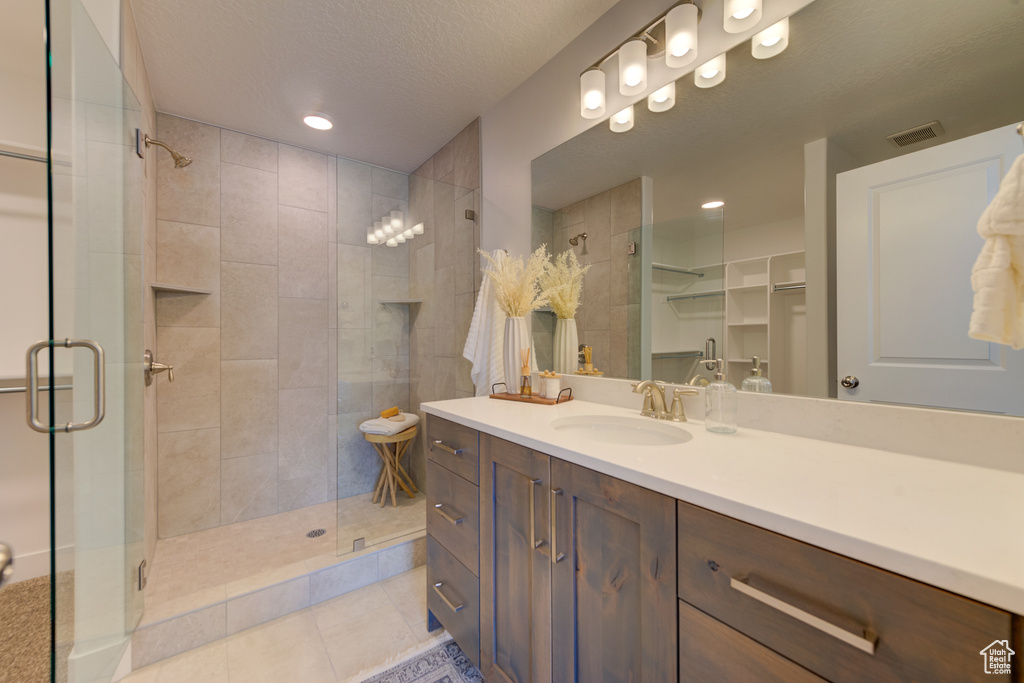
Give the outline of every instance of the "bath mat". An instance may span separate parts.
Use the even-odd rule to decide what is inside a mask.
[[[454,641],[448,641],[399,664],[380,674],[364,680],[364,683],[483,683],[484,679],[481,674],[473,665]]]

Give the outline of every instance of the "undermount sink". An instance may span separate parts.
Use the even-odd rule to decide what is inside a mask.
[[[583,415],[559,418],[551,422],[551,427],[557,431],[600,443],[638,446],[661,446],[682,444],[691,439],[692,435],[680,427],[645,417],[634,417],[599,415]]]

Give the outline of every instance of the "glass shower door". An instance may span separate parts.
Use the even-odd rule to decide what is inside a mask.
[[[70,390],[29,393],[38,406],[38,422],[50,434],[52,615],[55,626],[50,679],[75,683],[109,681],[123,657],[142,608],[137,568],[142,559],[143,350],[142,289],[142,160],[135,155],[134,137],[140,110],[117,65],[79,0],[49,0],[47,5],[49,144],[49,339],[38,355],[41,384],[70,385]]]

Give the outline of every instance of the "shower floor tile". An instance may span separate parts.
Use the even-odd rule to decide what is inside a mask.
[[[222,639],[134,671],[122,680],[127,683],[250,683],[292,681],[307,683],[357,682],[363,680],[411,650],[427,648],[448,638],[444,631],[426,632],[426,567],[422,566],[415,569]]]
[[[149,572],[142,626],[293,578],[335,563],[339,560],[339,544],[343,555],[352,552],[354,539],[365,538],[366,549],[422,530],[425,526],[425,496],[421,493],[413,499],[403,496],[397,508],[386,505],[382,508],[371,502],[371,493],[158,541],[152,566]],[[306,534],[315,529],[325,529],[325,534],[310,539]]]

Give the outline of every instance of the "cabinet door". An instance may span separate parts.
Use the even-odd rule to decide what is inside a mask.
[[[553,556],[552,619],[553,676],[556,681],[658,683],[677,680],[677,621],[674,499],[560,460],[552,460],[552,515],[551,552]]]
[[[480,586],[481,594],[481,649],[482,671],[489,683],[551,683],[551,565],[547,552],[549,469],[549,457],[486,434],[481,434],[480,484],[481,516]]]

